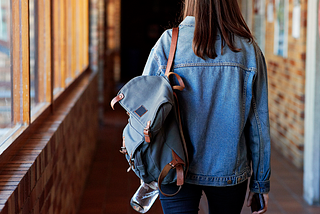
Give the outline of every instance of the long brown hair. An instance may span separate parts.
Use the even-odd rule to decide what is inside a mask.
[[[183,11],[183,19],[188,16],[195,16],[195,29],[193,43],[193,50],[196,55],[204,59],[206,56],[213,59],[217,56],[215,45],[218,32],[220,32],[222,41],[221,44],[221,54],[223,54],[223,48],[226,43],[232,51],[237,52],[241,51],[241,49],[235,47],[234,36],[235,35],[248,39],[249,42],[255,41],[241,13],[237,0],[185,0]]]

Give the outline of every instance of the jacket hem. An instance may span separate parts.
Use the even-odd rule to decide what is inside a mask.
[[[251,176],[251,172],[250,168],[246,168],[244,172],[239,175],[226,176],[222,177],[211,176],[205,175],[201,175],[190,173],[188,173],[187,178],[186,176],[185,182],[191,184],[207,186],[221,186],[219,187],[228,186],[233,186],[241,183],[245,181]]]

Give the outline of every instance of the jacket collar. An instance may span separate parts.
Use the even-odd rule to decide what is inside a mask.
[[[187,16],[180,24],[180,26],[193,26],[194,28],[195,24],[195,17],[193,16]],[[220,33],[218,30],[217,35],[217,40],[221,39],[220,38]]]
[[[193,16],[187,16],[181,23],[180,25],[184,25],[195,26],[195,17]]]

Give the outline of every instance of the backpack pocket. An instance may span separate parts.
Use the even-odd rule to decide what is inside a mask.
[[[125,144],[127,152],[125,156],[130,166],[130,170],[131,168],[137,176],[145,182],[148,183],[156,179],[148,174],[146,168],[145,158],[146,152],[150,144],[144,141],[144,136],[143,136],[132,126],[130,122],[129,122],[125,128],[123,132],[124,140],[125,138]]]
[[[159,105],[158,110],[155,115],[152,115],[150,119],[151,123],[150,132],[150,136],[151,142],[146,142],[143,132],[145,124],[134,115],[130,115],[129,121],[124,130],[123,134],[125,141],[125,145],[127,153],[126,158],[129,164],[131,169],[135,172],[136,175],[147,183],[152,181],[156,181],[164,165],[170,162],[170,160],[164,164],[161,162],[162,151],[163,147],[167,147],[164,145],[165,137],[163,131],[163,126],[169,113],[172,108],[172,104],[170,102],[166,102]],[[169,155],[171,159],[171,153],[168,149]],[[160,148],[155,151],[154,148]],[[162,160],[162,161],[166,161],[168,159]]]

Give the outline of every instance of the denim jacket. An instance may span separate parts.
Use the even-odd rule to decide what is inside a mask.
[[[250,191],[258,193],[267,193],[270,189],[270,144],[267,85],[267,72],[264,57],[256,43],[248,43],[247,39],[235,36],[235,43],[237,48],[241,48],[241,52],[232,52],[226,44],[221,55],[221,40],[218,34],[216,44],[216,52],[218,56],[214,59],[203,59],[195,55],[192,48],[195,22],[195,17],[188,16],[179,26],[179,34],[177,48],[174,63],[174,72],[180,75],[186,86],[183,91],[177,92],[179,101],[183,125],[187,141],[190,160],[189,171],[186,178],[186,183],[211,186],[232,186],[242,182],[252,175],[250,185]],[[142,75],[164,75],[168,57],[171,41],[172,30],[166,30],[152,49]]]

